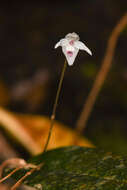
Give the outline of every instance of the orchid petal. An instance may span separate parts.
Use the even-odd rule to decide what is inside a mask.
[[[56,49],[57,48],[60,46],[61,46],[61,41],[57,42],[54,48]]]
[[[68,40],[64,38],[65,39],[62,39],[60,40],[61,44],[61,46],[68,46],[69,45],[69,41]]]
[[[82,42],[80,41],[76,41],[75,43],[75,47],[81,50],[83,50],[87,52],[88,54],[92,55],[92,53],[90,49]]]
[[[68,40],[64,38],[65,39],[61,39],[55,46],[55,49],[60,46],[68,46],[69,44]]]
[[[72,40],[77,41],[81,38],[79,38],[79,35],[78,35],[74,32],[72,33],[70,33],[65,36],[65,38],[68,40]]]

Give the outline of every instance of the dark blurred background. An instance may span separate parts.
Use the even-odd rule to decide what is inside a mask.
[[[44,1],[40,2],[34,1],[22,3],[24,2],[1,4],[0,9],[0,92],[0,105],[12,111],[20,113],[29,113],[50,116],[62,67],[64,62],[64,56],[60,48],[54,51],[54,45],[68,33],[75,32],[79,34],[81,39],[93,52],[92,58],[84,52],[80,50],[73,67],[68,67],[65,76],[62,90],[57,111],[56,119],[73,128],[79,116],[86,99],[101,65],[105,53],[107,42],[112,30],[127,10],[127,2],[119,0],[80,0],[76,1]],[[97,100],[88,122],[85,134],[94,144],[100,147],[117,152],[127,152],[127,52],[127,28],[122,32],[118,41],[111,69]]]

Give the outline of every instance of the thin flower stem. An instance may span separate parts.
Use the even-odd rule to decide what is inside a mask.
[[[47,140],[44,148],[43,153],[46,152],[48,146],[52,131],[54,124],[55,119],[56,111],[57,106],[60,93],[60,91],[61,89],[64,76],[67,65],[67,61],[65,60],[61,75],[59,83],[57,92],[54,104],[52,113],[51,118],[51,122],[49,131]]]

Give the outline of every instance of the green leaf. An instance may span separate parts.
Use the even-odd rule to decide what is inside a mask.
[[[31,163],[38,164],[42,163],[44,164],[39,171],[35,171],[29,176],[25,179],[24,183],[30,186],[35,187],[38,189],[49,190],[127,190],[127,158],[122,156],[117,156],[99,149],[93,148],[88,148],[73,146],[67,147],[55,149],[47,152],[38,156],[33,157],[29,162]],[[24,170],[20,170],[13,175],[17,180],[27,172]]]

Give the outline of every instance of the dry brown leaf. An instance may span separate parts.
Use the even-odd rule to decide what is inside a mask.
[[[30,153],[34,155],[39,153],[42,152],[47,139],[49,129],[50,125],[50,119],[46,117],[42,116],[28,115],[12,113],[2,108],[0,108],[0,122],[4,128],[16,138]],[[70,129],[62,124],[58,122],[55,122],[55,124],[51,137],[49,144],[48,149],[50,149],[63,146],[76,145],[91,147],[94,146],[87,139],[77,135],[75,131]]]

